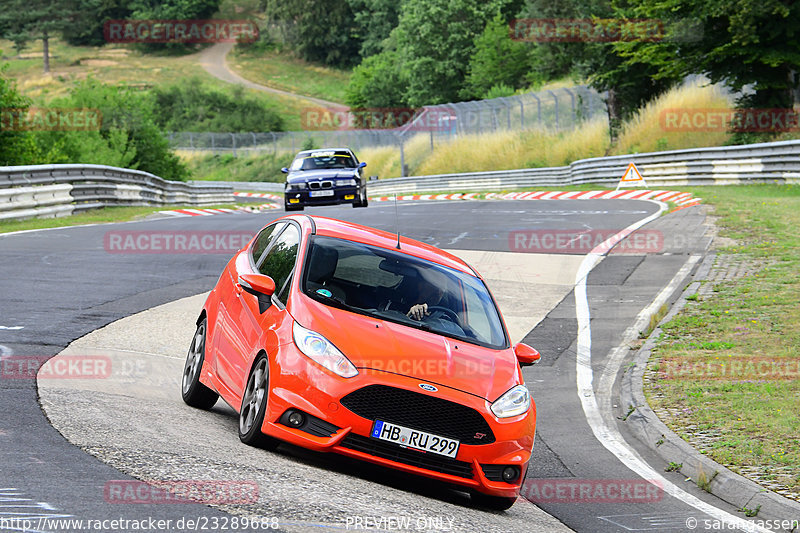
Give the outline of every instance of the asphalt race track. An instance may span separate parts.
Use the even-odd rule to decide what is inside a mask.
[[[284,212],[156,219],[132,223],[56,229],[0,236],[1,273],[0,349],[4,365],[0,383],[0,530],[9,518],[30,518],[29,530],[66,531],[40,518],[160,520],[182,520],[187,530],[186,519],[230,520],[232,516],[276,517],[281,530],[302,531],[354,528],[355,518],[410,517],[413,531],[688,531],[692,520],[709,519],[714,506],[734,515],[735,511],[671,472],[634,439],[625,436],[613,421],[627,414],[628,406],[613,405],[615,378],[623,369],[625,351],[615,350],[638,315],[671,283],[677,288],[708,246],[701,207],[692,207],[659,218],[655,202],[607,200],[578,201],[458,201],[401,203],[397,220],[393,204],[374,204],[367,209],[336,206],[306,210],[311,214],[336,217],[392,231],[459,253],[483,272],[509,324],[514,342],[523,339],[544,354],[541,364],[524,369],[526,381],[538,406],[537,440],[528,474],[528,494],[538,493],[538,508],[522,498],[505,514],[471,509],[467,495],[426,481],[334,456],[283,446],[276,453],[252,449],[237,442],[235,413],[221,402],[209,413],[189,409],[179,400],[179,375],[202,298],[182,299],[209,291],[231,253],[121,253],[108,238],[116,232],[214,232],[248,236]],[[199,504],[125,504],[108,497],[108,481],[133,480],[254,480],[258,485],[258,502],[211,507]],[[130,370],[121,380],[39,380],[7,371],[8,357],[48,358],[62,351],[74,341],[124,317],[131,317],[78,341],[71,352],[88,354],[90,338],[116,366]],[[592,245],[648,217],[655,219],[628,240],[639,244],[604,257],[579,284],[575,274],[588,265],[584,258]],[[665,490],[609,498],[609,487],[641,486],[639,461],[651,464]],[[606,492],[568,496],[556,489],[580,485]],[[572,230],[554,249],[543,237]],[[577,232],[594,237],[585,241],[571,239]],[[398,522],[383,522],[384,530],[397,528]],[[585,328],[589,323],[591,344],[587,348]]]

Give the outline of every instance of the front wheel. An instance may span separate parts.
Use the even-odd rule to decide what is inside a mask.
[[[492,496],[477,492],[473,492],[471,496],[472,502],[475,506],[489,510],[496,511],[504,511],[512,507],[516,501],[517,497],[510,497]]]
[[[366,192],[366,188],[365,187],[359,195],[359,199],[357,201],[353,203],[353,207],[355,208],[360,207],[367,207],[368,205],[368,197]]]
[[[217,402],[219,395],[215,392],[201,383],[199,379],[203,365],[207,326],[207,319],[204,318],[198,326],[188,352],[182,379],[182,397],[185,403],[190,406],[202,409],[209,409]]]
[[[261,430],[264,420],[268,398],[269,366],[267,356],[263,354],[257,357],[250,374],[243,394],[239,417],[239,437],[242,442],[252,446],[273,449],[278,445],[276,440],[263,434]]]

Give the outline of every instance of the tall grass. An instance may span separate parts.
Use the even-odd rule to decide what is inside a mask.
[[[459,136],[447,142],[437,140],[431,151],[429,134],[420,134],[405,143],[405,162],[408,166],[409,175],[423,175],[472,172],[567,165],[576,160],[613,154],[637,153],[708,146],[722,146],[731,138],[726,131],[707,132],[667,131],[661,118],[663,112],[669,109],[698,109],[731,108],[734,102],[718,88],[694,83],[677,88],[651,101],[623,125],[617,142],[611,147],[606,117],[598,117],[569,132],[554,132],[545,130],[509,131]],[[388,178],[401,176],[400,153],[398,147],[377,147],[360,149],[358,157],[370,163],[370,174]]]
[[[651,101],[638,111],[635,116],[623,125],[617,142],[612,150],[612,154],[624,154],[670,150],[709,146],[723,146],[731,135],[725,131],[707,132],[667,131],[662,114],[668,110],[723,108],[732,108],[733,102],[716,87],[692,83],[672,90]]]
[[[557,133],[545,131],[511,131],[459,136],[452,141],[446,142],[435,139],[433,151],[431,149],[429,133],[420,133],[405,143],[404,148],[405,161],[410,175],[423,175],[515,169],[520,168],[567,165],[577,158],[603,156],[608,147],[608,132],[604,119],[597,119],[584,124],[581,128],[567,132]],[[369,163],[369,174],[387,178],[400,176],[400,152],[398,147],[376,147],[359,150],[359,158]]]

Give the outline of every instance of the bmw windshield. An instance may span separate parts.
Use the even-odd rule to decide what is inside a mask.
[[[347,152],[333,151],[320,151],[316,152],[306,153],[297,157],[293,162],[290,170],[294,171],[303,170],[301,171],[330,169],[355,169],[357,164],[353,157]]]
[[[324,304],[443,335],[490,348],[500,349],[508,347],[506,334],[494,302],[482,281],[475,277],[444,266],[390,250],[330,237],[316,236],[311,241],[301,289],[308,296]]]

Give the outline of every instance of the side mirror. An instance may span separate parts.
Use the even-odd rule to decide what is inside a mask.
[[[367,166],[367,163],[365,162],[360,162],[358,166],[359,169],[363,168]]]
[[[287,173],[289,172],[288,168],[284,167],[280,169],[282,173]]]
[[[521,367],[522,366],[530,366],[538,362],[541,357],[540,353],[535,349],[524,343],[519,343],[514,346],[514,352]]]
[[[257,295],[262,294],[270,297],[275,291],[275,285],[274,281],[271,277],[261,274],[240,274],[238,278],[238,284],[247,292]]]

